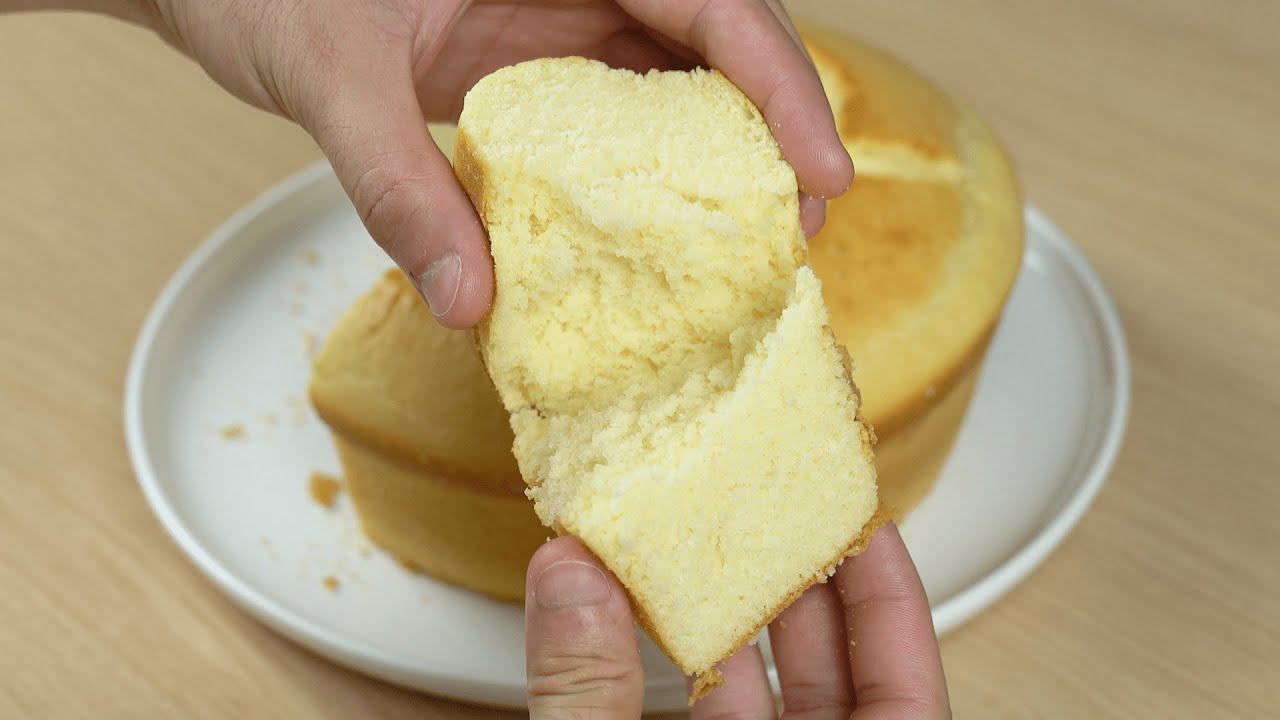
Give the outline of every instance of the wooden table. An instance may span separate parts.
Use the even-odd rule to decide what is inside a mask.
[[[865,35],[902,55],[979,108],[999,128],[1019,163],[1028,194],[1083,247],[1116,297],[1127,328],[1135,370],[1133,412],[1125,446],[1110,482],[1076,532],[1024,585],[942,644],[958,717],[1274,717],[1280,702],[1280,246],[1280,2],[1239,0],[1229,12],[1193,0],[1057,2],[794,2],[796,11]],[[243,107],[152,37],[123,25],[83,16],[0,17],[0,617],[0,717],[209,717],[410,718],[497,714],[432,699],[347,672],[283,640],[231,606],[171,545],[146,507],[127,462],[120,424],[122,380],[132,341],[149,304],[176,265],[210,229],[260,190],[318,157],[311,140],[287,123]]]

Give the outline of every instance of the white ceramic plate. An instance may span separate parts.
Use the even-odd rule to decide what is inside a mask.
[[[340,471],[325,429],[305,402],[310,354],[339,315],[389,264],[369,239],[326,164],[319,164],[277,186],[228,221],[182,266],[158,299],[139,336],[127,377],[124,411],[129,452],[147,499],[179,547],[229,597],[273,628],[344,665],[423,691],[490,705],[520,707],[524,704],[522,611],[405,571],[362,538],[345,498],[331,511],[310,500],[307,487],[312,471]],[[1028,247],[1022,273],[990,350],[968,417],[935,490],[902,527],[933,604],[938,632],[946,632],[993,602],[1046,557],[1083,514],[1112,466],[1127,416],[1129,365],[1116,312],[1097,278],[1072,244],[1037,211],[1028,209]],[[685,708],[684,680],[651,645],[646,645],[650,711]],[[324,587],[326,577],[339,581],[336,591]]]

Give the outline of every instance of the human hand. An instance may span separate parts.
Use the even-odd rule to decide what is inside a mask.
[[[942,665],[927,600],[914,566],[895,526],[885,525],[862,554],[846,559],[830,582],[813,586],[768,627],[786,716],[836,720],[943,719],[951,716]],[[639,719],[643,705],[644,680],[630,608],[619,584],[575,538],[558,538],[541,547],[530,562],[526,601],[526,646],[530,715],[534,720],[567,717],[590,717],[606,720]],[[692,719],[774,718],[775,706],[758,649],[749,644],[721,665],[726,683],[692,706]]]
[[[810,234],[822,225],[824,198],[841,194],[852,181],[852,165],[839,140],[821,84],[779,0],[142,0],[119,0],[144,5],[162,36],[200,62],[217,82],[255,106],[295,120],[317,140],[373,237],[413,280],[442,324],[456,328],[470,327],[486,313],[492,296],[492,268],[484,232],[469,200],[423,126],[426,121],[456,120],[465,93],[477,80],[497,68],[534,57],[582,55],[634,70],[687,68],[700,58],[726,74],[761,109],[800,181],[802,220]]]

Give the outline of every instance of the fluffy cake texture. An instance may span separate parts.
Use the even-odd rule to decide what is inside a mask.
[[[510,352],[487,354],[488,372],[505,395],[552,413],[599,404],[640,376],[656,375],[663,388],[673,391],[691,368],[719,361],[728,336],[749,320],[780,310],[804,250],[797,222],[796,180],[754,107],[718,74],[709,72],[634,74],[575,58],[523,64],[485,78],[472,93],[459,124],[455,168],[492,236],[525,238],[520,243],[493,243],[499,296],[481,334],[502,334]],[[519,273],[543,273],[556,290],[518,281]],[[613,238],[650,237],[649,243],[626,243]],[[491,103],[483,123],[478,121],[480,102]],[[683,307],[680,313],[649,311],[654,307]],[[667,119],[656,124],[649,114]]]
[[[714,665],[743,644],[805,587],[824,578],[857,543],[878,505],[870,435],[858,418],[859,399],[829,327],[821,285],[806,263],[795,177],[755,107],[718,72],[633,74],[581,59],[531,61],[495,72],[468,93],[458,127],[454,167],[489,232],[496,278],[494,306],[476,333],[482,355],[515,431],[514,453],[543,523],[580,538],[619,577],[649,634],[684,672],[714,677]]]

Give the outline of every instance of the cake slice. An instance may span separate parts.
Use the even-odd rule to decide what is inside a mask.
[[[389,270],[348,308],[330,331],[313,364],[309,394],[312,405],[329,430],[342,467],[346,488],[365,536],[409,568],[503,601],[520,602],[525,598],[525,575],[530,557],[550,534],[534,513],[511,450],[513,439],[508,417],[480,361],[470,333],[441,327],[401,270]]]
[[[860,549],[879,517],[870,432],[862,425],[848,365],[831,332],[819,282],[808,266],[798,215],[796,180],[755,106],[715,71],[633,73],[577,58],[533,61],[503,69],[481,80],[467,96],[458,127],[455,167],[490,236],[496,283],[493,310],[477,330],[478,345],[515,432],[514,452],[537,514],[548,527],[580,538],[621,580],[643,627],[685,673],[699,676],[695,696],[719,680],[715,665],[740,647],[808,586],[826,578],[846,555]]]

